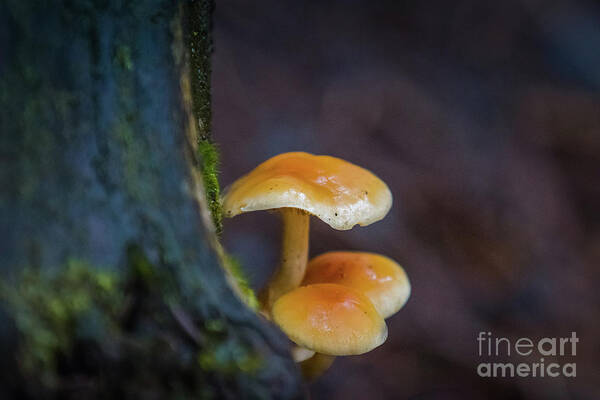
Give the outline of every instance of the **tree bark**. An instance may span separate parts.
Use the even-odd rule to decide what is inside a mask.
[[[242,303],[229,284],[217,234],[220,222],[214,153],[210,136],[210,1],[149,1],[90,0],[34,1],[8,0],[0,4],[0,267],[2,279],[0,306],[0,398],[172,398],[295,398],[303,395],[297,369],[289,356],[284,336]]]

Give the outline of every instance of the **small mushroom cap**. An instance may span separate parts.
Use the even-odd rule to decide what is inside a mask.
[[[223,207],[226,215],[231,217],[245,212],[281,208],[285,207],[301,209],[316,216],[335,229],[342,230],[350,229],[356,224],[367,225],[382,219],[390,209],[392,202],[392,195],[387,185],[369,171],[341,159],[328,156],[318,156],[302,152],[292,152],[278,155],[262,163],[252,171],[232,184],[224,196]]]
[[[387,328],[383,319],[366,296],[355,290],[341,285],[331,284],[317,284],[298,288],[281,297],[275,302],[272,311],[273,320],[288,336],[291,340],[300,346],[328,355],[348,355],[361,354],[369,351],[382,344],[387,337]]]
[[[305,277],[302,285],[308,285],[320,283],[334,283],[350,287],[366,295],[381,315],[386,318],[396,313],[407,301],[411,292],[410,282],[403,268],[393,260],[381,255],[365,252],[339,251],[337,252],[329,252],[318,256],[309,261]]]

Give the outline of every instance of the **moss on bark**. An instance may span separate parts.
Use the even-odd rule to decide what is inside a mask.
[[[285,339],[237,298],[226,280],[232,274],[244,294],[248,287],[219,244],[220,219],[216,148],[210,141],[210,3],[206,1],[166,1],[125,2],[114,0],[20,2],[9,0],[0,4],[0,26],[9,34],[0,36],[0,51],[8,62],[0,64],[0,220],[0,270],[4,287],[0,307],[0,394],[0,398],[291,398],[302,395],[296,367],[288,355]]]

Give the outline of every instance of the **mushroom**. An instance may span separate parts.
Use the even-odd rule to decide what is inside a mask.
[[[385,319],[399,311],[409,298],[411,291],[410,283],[404,269],[392,259],[375,253],[347,251],[336,251],[325,253],[314,258],[309,261],[305,277],[301,285],[303,286],[326,283],[343,285],[361,292],[368,297],[381,316]],[[335,357],[317,353],[313,356],[302,360],[300,365],[303,376],[308,380],[314,380],[327,370],[333,362]]]
[[[302,286],[320,283],[333,283],[347,286],[359,291],[368,297],[383,318],[387,318],[399,311],[409,298],[411,291],[410,283],[404,269],[392,259],[375,253],[347,251],[335,251],[322,254],[309,261]]]
[[[283,226],[281,257],[281,264],[261,295],[263,306],[269,309],[280,296],[299,286],[305,274],[308,251],[309,215],[315,215],[336,230],[347,230],[356,225],[368,225],[383,218],[391,208],[392,196],[386,184],[367,170],[335,157],[314,155],[302,152],[292,152],[278,155],[262,163],[252,171],[235,182],[227,189],[223,201],[223,208],[226,216],[231,217],[247,212],[261,210],[278,210],[282,216]]]
[[[272,310],[272,316],[274,321],[280,328],[293,342],[302,347],[326,355],[355,355],[367,352],[382,344],[387,339],[387,329],[384,320],[367,297],[363,294],[351,288],[335,284],[315,284],[298,288],[280,297],[274,304]]]

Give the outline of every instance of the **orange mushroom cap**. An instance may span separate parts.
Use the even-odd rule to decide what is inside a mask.
[[[274,303],[272,311],[273,320],[288,336],[291,340],[300,346],[328,355],[351,355],[365,353],[382,344],[387,337],[387,328],[383,319],[366,296],[355,290],[341,285],[331,284],[318,284],[300,287],[282,296]]]
[[[387,185],[369,171],[341,159],[328,156],[319,156],[301,152],[292,152],[278,155],[262,163],[252,171],[232,184],[224,196],[223,207],[226,215],[231,217],[245,212],[288,207],[300,209],[316,216],[335,229],[342,230],[350,229],[356,224],[367,225],[382,219],[390,209],[392,202],[392,195]]]
[[[408,278],[402,267],[393,260],[384,256],[367,252],[337,251],[322,254],[309,261],[302,285],[310,285],[320,283],[332,283],[347,286],[365,294],[371,301],[381,315],[386,318],[396,313],[406,302],[410,296],[411,288]]]

